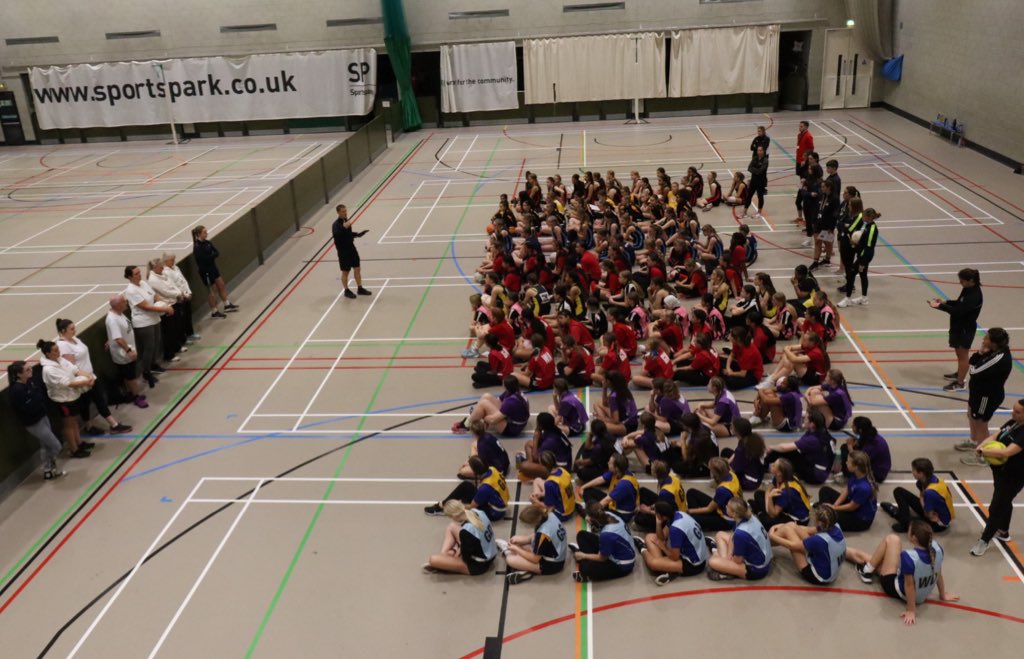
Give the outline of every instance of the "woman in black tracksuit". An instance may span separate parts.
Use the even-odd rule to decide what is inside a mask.
[[[956,450],[973,451],[990,435],[988,423],[1005,399],[1005,384],[1012,370],[1013,362],[1009,346],[1009,337],[1004,328],[989,328],[982,341],[981,349],[970,357],[969,376],[969,401],[968,413],[971,435],[970,439],[955,445]],[[965,464],[981,466],[986,464],[972,453],[961,460]]]
[[[929,300],[929,306],[950,314],[949,329],[949,346],[954,349],[957,359],[957,371],[944,376],[952,381],[944,387],[945,391],[955,392],[965,390],[965,379],[969,365],[968,357],[975,333],[983,302],[979,271],[970,267],[959,270],[958,277],[962,289],[956,300],[943,301],[937,298]]]
[[[760,216],[762,210],[764,205],[764,197],[767,192],[767,175],[769,164],[769,158],[765,149],[759,146],[752,156],[748,169],[751,175],[747,196],[744,206],[744,216],[747,215],[755,194],[757,195],[757,216]]]
[[[840,206],[836,230],[836,237],[838,244],[840,260],[844,274],[844,279],[838,290],[844,294],[848,283],[852,281],[855,275],[854,262],[855,255],[850,235],[862,227],[863,202],[856,188],[849,186],[843,192],[843,201]]]
[[[823,179],[823,171],[816,161],[809,168],[807,177],[804,182],[803,209],[805,224],[805,232],[806,238],[803,244],[804,248],[810,246],[817,231],[816,227],[822,199],[821,186]]]
[[[854,289],[854,276],[849,276],[843,291],[844,297],[837,305],[844,308],[854,304],[868,304],[868,271],[870,264],[874,257],[879,235],[876,220],[882,216],[872,208],[864,209],[861,216],[863,225],[860,229],[854,229],[854,233],[851,233],[851,244],[855,233],[859,233],[859,239],[853,244],[854,254],[854,262],[853,266],[854,274],[860,278],[861,296],[850,298]]]

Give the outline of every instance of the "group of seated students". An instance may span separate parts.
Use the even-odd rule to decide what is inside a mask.
[[[451,431],[475,435],[469,459],[458,469],[459,487],[425,512],[451,518],[441,550],[424,565],[425,572],[486,573],[499,553],[507,560],[509,584],[562,571],[571,553],[577,582],[610,579],[630,574],[639,557],[660,585],[705,571],[711,579],[761,579],[769,573],[775,545],[787,549],[802,577],[813,584],[834,583],[845,556],[867,583],[878,573],[886,592],[907,602],[908,623],[935,586],[949,600],[941,575],[942,550],[932,536],[950,527],[954,514],[949,489],[926,458],[913,461],[918,493],[900,489],[881,508],[895,519],[893,530],[907,535],[912,547],[903,552],[899,536],[890,536],[872,554],[847,548],[844,534],[868,530],[876,514],[878,487],[892,468],[888,446],[868,417],[856,416],[844,374],[831,366],[827,350],[840,325],[834,305],[806,266],[797,266],[790,281],[794,298],[778,291],[768,273],[747,274],[757,255],[757,238],[741,223],[725,245],[712,225],[701,225],[695,210],[713,208],[723,200],[715,179],[705,199],[702,175],[692,167],[679,182],[659,168],[656,187],[633,171],[630,183],[588,172],[565,186],[558,175],[548,178],[546,193],[534,173],[526,173],[526,188],[513,203],[503,195],[489,226],[488,256],[476,271],[483,291],[470,297],[472,316],[465,358],[480,358],[471,375],[474,388],[503,387],[501,395],[485,393]],[[515,474],[531,491],[518,516],[534,533],[499,539],[492,524],[507,519],[510,491],[505,479],[514,464],[499,439],[522,436],[531,420],[529,394],[550,390],[552,403],[536,415],[533,435],[514,456]],[[771,446],[752,428],[763,423],[780,432],[800,432],[800,439]],[[733,390],[754,388],[753,414],[743,419]],[[679,387],[705,387],[710,398],[690,406]],[[585,515],[587,528],[569,543],[566,525]],[[602,389],[591,405],[584,404],[576,389],[593,385]],[[713,492],[683,486],[683,479],[710,479]],[[642,488],[634,470],[651,475],[656,489]],[[637,404],[636,390],[651,390],[647,405]],[[849,436],[839,447],[833,433],[841,430]],[[807,486],[821,486],[813,505]],[[727,437],[737,440],[734,449],[720,445]],[[831,478],[840,490],[823,485]]]

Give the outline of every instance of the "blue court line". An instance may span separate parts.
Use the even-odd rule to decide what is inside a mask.
[[[770,137],[771,143],[777,146],[780,151],[784,154],[791,160],[796,164],[796,160],[795,156],[790,153],[783,145],[773,138]]]

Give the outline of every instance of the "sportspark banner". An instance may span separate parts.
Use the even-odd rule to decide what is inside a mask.
[[[519,107],[517,91],[518,81],[514,41],[504,42],[442,46],[440,53],[441,66],[442,112],[466,112],[513,109]]]
[[[370,48],[309,53],[254,55],[235,60],[221,57],[78,65],[30,69],[30,77],[39,125],[44,129],[157,124],[190,123],[353,115],[365,115],[373,108],[376,84],[376,50]]]

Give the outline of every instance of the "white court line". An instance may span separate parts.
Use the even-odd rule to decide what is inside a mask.
[[[461,337],[439,337],[403,338],[399,337],[391,338],[365,338],[359,339],[359,342],[403,342],[448,341],[466,341],[467,336]],[[343,339],[311,339],[305,342],[310,344],[321,343],[335,343],[347,341],[348,337]]]
[[[453,435],[450,430],[428,429],[417,429],[411,432],[407,430],[354,428],[348,429],[325,430],[305,429],[298,431],[292,431],[285,428],[272,428],[270,429],[238,430],[236,434],[255,435],[264,435],[268,434],[285,435],[297,434],[302,435],[317,435],[348,436],[355,432],[382,436],[391,435],[409,434],[422,435],[436,435],[453,439],[464,439],[464,435]],[[900,426],[898,427],[884,427],[876,428],[881,432],[921,433],[925,435],[920,439],[933,439],[926,436],[931,433],[944,432],[965,432],[964,426],[952,427],[932,427],[924,428]],[[942,441],[948,438],[937,438]]]
[[[340,421],[374,417],[393,418],[419,418],[429,416],[424,421],[434,418],[446,417],[461,418],[466,416],[464,412],[435,413],[426,415],[422,412],[417,413],[353,412],[333,412],[329,413],[276,413],[254,414],[252,418],[293,418],[297,417],[304,418],[336,418]],[[964,408],[920,409],[915,409],[916,414],[964,414]],[[894,409],[872,409],[870,415],[893,414],[906,414],[902,410]],[[1009,408],[1002,408],[997,414],[1009,414]]]
[[[299,429],[310,410],[318,398],[331,375],[342,359],[366,320],[370,315],[376,304],[381,298],[384,291],[388,285],[389,281],[385,280],[376,293],[373,300],[364,313],[330,367],[325,374],[321,382],[314,393],[310,398],[302,413],[296,421],[292,429],[294,431]],[[288,366],[284,368],[287,370]]]
[[[906,189],[913,192],[922,199],[952,219],[955,220],[961,224],[964,222],[934,201],[926,196],[920,191],[912,187],[896,175],[879,165],[878,164],[877,168],[891,178],[901,184],[905,186]]]
[[[704,140],[715,156],[720,162],[725,163],[725,159],[720,155],[718,151],[704,132],[698,127],[696,130]]]
[[[1024,575],[1011,558],[1006,549],[1001,542],[994,540],[989,545],[994,545],[1000,552],[1004,559],[1018,578],[1020,583],[1024,583]],[[969,505],[970,501],[960,487],[952,488],[957,491],[964,503],[968,504],[967,508],[982,527],[983,530],[986,525],[986,519],[982,517],[978,507]]]
[[[282,378],[318,329],[339,301],[343,296],[344,291],[340,289],[333,300],[314,325],[310,331],[296,349],[292,356],[285,365],[279,372],[240,426],[237,432],[243,432],[245,428],[254,415],[260,408],[270,394],[276,387]]]
[[[100,622],[143,566],[144,562],[157,546],[180,515],[193,496],[198,490],[205,479],[199,479],[189,494],[182,502],[163,528],[137,562],[133,568],[112,595],[72,649],[68,656],[69,659],[75,656]]]
[[[210,211],[201,215],[193,221],[187,223],[191,226],[202,224],[203,221],[213,213],[232,201],[237,197],[250,189],[244,186],[237,192],[220,203]],[[186,231],[190,231],[191,227],[187,227],[172,234],[166,239],[155,246],[155,252],[163,249],[173,238]],[[211,231],[217,227],[211,227]]]
[[[442,162],[456,141],[459,139],[460,135],[456,135],[453,140],[452,138],[448,144],[443,153],[440,154],[431,168],[430,172],[433,173],[436,171],[436,167]],[[446,165],[450,170],[451,168]]]
[[[257,495],[264,481],[260,480],[256,485],[242,507],[211,556],[172,618],[165,628],[163,632],[148,656],[149,659],[153,659],[159,651],[166,639],[207,574],[248,509]]]
[[[327,153],[339,143],[332,143],[330,144],[321,146],[321,150],[306,156],[299,161],[293,168],[283,175],[284,178],[287,182],[294,178],[300,170],[307,167]],[[279,176],[275,176],[274,179],[280,178]]]
[[[217,148],[214,146],[182,162],[177,163],[155,175],[150,177],[143,182],[147,184],[178,168],[183,166],[215,150]]]
[[[53,175],[44,178],[34,183],[22,186],[15,183],[10,184],[16,187],[10,187],[11,190],[21,190],[35,187],[40,184],[49,181],[69,172],[94,163],[110,155],[116,154],[119,150],[115,150],[106,155],[101,155],[95,158],[92,158],[78,165],[65,169],[61,169]]]
[[[456,172],[457,171],[461,170],[464,162],[469,153],[473,150],[474,145],[479,137],[479,133],[473,137],[473,138],[469,146],[463,155],[459,162],[455,168]]]
[[[810,124],[818,127],[826,135],[834,139],[841,144],[845,144],[845,147],[853,151],[855,155],[861,156],[866,154],[855,148],[848,140],[844,142],[843,138],[828,130],[825,126],[818,122],[810,119]]]
[[[449,183],[446,183],[439,193],[433,205],[424,216],[409,242],[416,242],[418,236],[436,207],[438,203],[443,196],[448,187]]]
[[[173,196],[228,193],[237,191],[240,187],[197,188],[154,188],[136,191],[124,190],[114,194],[122,196],[129,200],[162,196]],[[109,197],[111,193],[101,192],[89,192],[67,191],[69,192],[39,193],[32,195],[18,195],[17,201],[52,201],[56,202],[89,197]],[[193,181],[183,181],[175,179],[174,183],[189,183],[196,184],[211,180],[200,178]],[[108,187],[112,185],[129,185],[115,182],[96,183],[97,186]],[[242,178],[232,179],[243,185],[249,182]],[[81,187],[90,184],[76,184],[71,187]],[[271,187],[266,187],[262,190],[271,190]]]
[[[83,298],[94,292],[98,286],[93,286],[92,288],[79,294],[68,303],[47,315],[44,319],[38,322],[24,331],[9,342],[0,345],[0,351],[5,350],[18,340],[36,329],[46,323],[51,322],[53,317],[58,317],[61,312],[77,303]]]
[[[839,323],[841,328],[849,343],[855,350],[874,377],[882,389],[890,399],[896,409],[900,411],[904,419],[912,429],[917,430],[918,427],[904,409],[887,386],[873,366],[861,350],[860,346],[853,339],[846,328],[844,323]]]
[[[1002,224],[1003,222],[986,211],[962,196],[958,194],[930,176],[908,163],[901,163],[902,166],[913,171],[918,175],[926,179],[948,193],[958,198],[984,215],[983,219],[990,219]],[[977,219],[972,217],[970,219]]]
[[[419,183],[416,189],[408,199],[403,207],[395,216],[378,240],[378,244],[382,244],[382,243],[400,217],[408,208],[412,201],[419,193],[426,181],[426,179],[422,179]]]
[[[868,139],[859,133],[835,119],[828,119],[842,130],[850,133],[873,147],[876,151],[876,155],[890,155],[890,152],[880,147],[879,145]]]
[[[278,170],[296,160],[301,160],[308,152],[313,151],[323,146],[320,142],[316,142],[301,151],[297,154],[286,159],[270,170],[258,178],[265,179]]]
[[[479,238],[485,238],[490,235],[486,233],[463,233],[459,232],[458,236],[464,238],[472,237]],[[419,238],[450,238],[452,234],[419,234]],[[405,236],[393,235],[388,238],[395,240],[403,239],[406,240],[413,238],[413,236],[403,235]]]
[[[912,333],[925,332],[948,333],[948,328],[926,328],[924,329],[870,329],[858,330],[858,334],[900,333]],[[1024,330],[1024,327],[1004,327],[1008,331],[1017,331]],[[982,331],[987,330],[987,328],[980,328]]]
[[[107,196],[102,200],[94,205],[40,231],[22,240],[7,248],[0,250],[0,254],[5,254],[11,249],[18,247],[66,223],[74,220],[94,209],[115,200],[123,194],[121,191]]]

